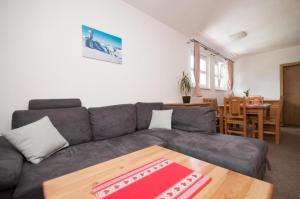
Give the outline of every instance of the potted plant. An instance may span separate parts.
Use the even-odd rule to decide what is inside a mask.
[[[243,92],[247,98],[248,96],[249,98],[250,93],[250,89],[247,89],[247,90]]]
[[[190,78],[187,73],[186,74],[183,70],[182,76],[179,82],[180,90],[182,96],[183,102],[184,103],[190,103],[191,98],[190,93],[191,93],[192,85]]]

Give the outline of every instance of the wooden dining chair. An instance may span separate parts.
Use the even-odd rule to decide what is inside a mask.
[[[225,134],[239,134],[245,136],[249,135],[248,134],[248,124],[246,110],[246,100],[245,98],[237,97],[230,97],[228,98],[224,98],[224,108],[225,128]]]
[[[247,104],[256,105],[262,105],[264,102],[264,97],[260,96],[251,96],[247,98],[246,97],[246,102]],[[252,133],[253,133],[252,135],[256,134],[258,131],[255,127],[255,122],[258,120],[257,115],[248,115],[248,119],[250,120],[250,124],[252,125],[250,125],[252,128]]]
[[[275,143],[278,144],[280,143],[281,134],[280,127],[280,123],[283,105],[283,97],[281,96],[279,100],[271,104],[269,117],[265,118],[264,123],[264,134],[274,135],[275,137]],[[254,129],[254,136],[257,136],[257,131],[258,130]],[[257,128],[257,121],[255,121],[255,128]]]
[[[220,110],[218,105],[217,98],[203,98],[203,102],[212,104],[210,106],[216,110],[216,126],[220,133],[224,133],[224,119],[222,111]]]
[[[262,96],[251,96],[249,97],[248,97],[246,101],[247,101],[248,104],[256,104],[260,105],[263,104],[264,100],[264,97]]]

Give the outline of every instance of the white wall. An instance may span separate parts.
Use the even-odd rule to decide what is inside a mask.
[[[16,0],[0,0],[0,7],[0,132],[10,129],[11,115],[14,110],[27,108],[28,100],[34,98],[61,98],[76,97],[81,98],[84,106],[99,106],[123,103],[134,103],[138,101],[152,101],[177,102],[181,99],[177,85],[182,70],[189,67],[189,51],[186,43],[188,39],[172,29],[119,0],[35,0],[20,1]],[[82,57],[81,30],[82,24],[122,37],[123,41],[123,65],[114,64]]]
[[[243,91],[250,88],[250,95],[261,95],[268,99],[279,99],[280,95],[280,64],[282,64],[300,61],[300,46],[293,47],[277,50],[264,53],[249,55],[241,58],[236,61],[234,67],[234,91],[235,95],[243,95]]]

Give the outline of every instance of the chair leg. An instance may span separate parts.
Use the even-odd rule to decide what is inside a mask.
[[[281,131],[280,133],[280,127],[279,126],[277,127],[276,125],[275,136],[275,142],[276,144],[280,144],[280,135]]]
[[[224,132],[227,136],[228,132],[228,125],[227,127],[228,124],[225,120],[225,131]]]
[[[243,136],[246,137],[247,137],[247,121],[245,121],[243,127]]]
[[[223,135],[224,133],[224,122],[222,116],[219,120],[219,125],[220,131]]]
[[[255,138],[257,137],[258,132],[257,128],[258,130],[257,124],[253,123],[252,127],[253,129],[252,137]]]

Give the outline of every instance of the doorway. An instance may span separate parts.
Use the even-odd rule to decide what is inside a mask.
[[[281,84],[281,94],[283,97],[284,102],[283,109],[282,114],[283,112],[283,124],[287,126],[300,126],[300,62],[294,62],[296,63],[283,64],[280,66]]]

